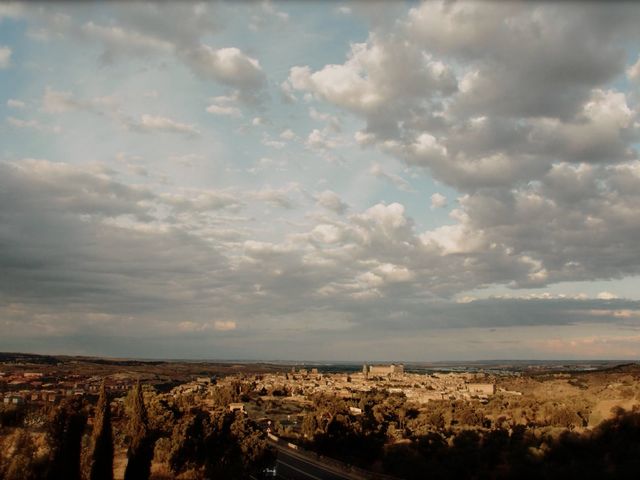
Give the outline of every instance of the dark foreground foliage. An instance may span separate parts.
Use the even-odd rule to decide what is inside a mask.
[[[412,430],[419,433],[389,441],[396,432],[405,428],[416,414],[393,398],[381,402],[365,399],[360,405],[362,412],[351,416],[345,402],[319,397],[315,402],[315,410],[306,416],[301,426],[309,447],[330,457],[405,479],[637,479],[640,471],[640,409],[616,410],[612,418],[603,422],[596,429],[579,432],[568,429],[557,435],[558,429],[538,430],[519,425],[508,428],[487,428],[482,418],[471,418],[464,428],[444,427],[439,417],[433,419],[431,430]],[[128,461],[125,477],[139,479],[239,479],[257,477],[262,470],[274,462],[273,452],[268,448],[263,433],[245,414],[230,412],[226,404],[230,397],[220,397],[208,411],[192,406],[181,407],[157,396],[136,386],[128,397],[125,418],[127,429]],[[99,402],[93,410],[93,429],[86,424],[92,409],[78,400],[69,401],[50,411],[39,436],[30,433],[26,425],[16,426],[19,415],[8,415],[9,422],[0,428],[0,435],[11,434],[11,445],[0,452],[0,480],[79,479],[86,478],[108,480],[112,477],[114,442],[108,398],[103,388]],[[83,451],[89,454],[89,469],[82,467]],[[152,463],[163,468],[152,474]]]
[[[385,472],[407,479],[517,479],[638,479],[640,474],[640,410],[626,412],[620,409],[613,418],[604,422],[592,431],[581,433],[566,431],[556,438],[546,435],[538,436],[521,425],[510,430],[498,429],[482,432],[471,430],[463,430],[455,436],[450,444],[441,433],[432,432],[408,444],[398,444],[387,446],[381,453]]]
[[[190,474],[197,478],[250,478],[274,461],[272,454],[267,447],[262,434],[256,429],[254,424],[239,413],[235,414],[221,409],[209,414],[197,410],[194,415],[185,417],[175,428],[171,441],[170,461],[171,471],[175,474]]]
[[[125,480],[145,480],[149,478],[151,469],[151,464],[153,457],[154,442],[149,430],[147,410],[144,401],[141,383],[137,383],[129,397],[129,420],[128,427],[130,435],[130,441],[127,455],[128,459],[124,477]]]
[[[95,411],[93,430],[93,450],[91,455],[90,480],[113,480],[113,457],[114,453],[110,406],[109,399],[104,382],[101,387],[100,396]]]
[[[30,415],[28,406],[5,408],[1,405],[0,443],[10,446],[7,451],[0,451],[0,480],[113,480],[114,452],[116,443],[127,449],[127,460],[124,476],[125,480],[168,479],[179,478],[184,480],[257,478],[265,467],[274,464],[274,454],[267,446],[264,433],[242,412],[231,413],[227,405],[229,400],[237,400],[235,396],[219,398],[208,412],[190,404],[180,407],[157,397],[153,391],[145,392],[142,385],[136,384],[125,400],[121,414],[120,444],[115,437],[112,424],[112,406],[104,384],[95,408],[80,398],[71,399],[56,407],[46,407],[41,411],[42,419],[40,426],[34,430],[26,420]],[[152,474],[152,464],[162,467]],[[88,425],[87,418],[93,418],[92,427]]]
[[[61,479],[74,480],[80,480],[81,476],[80,462],[81,456],[81,444],[87,418],[82,409],[82,405],[79,400],[75,399],[56,411],[49,425],[48,433],[51,456],[49,470],[47,478],[51,480]]]
[[[452,409],[449,402],[435,403],[427,414],[418,415],[399,398],[369,394],[360,400],[358,415],[350,415],[348,405],[341,398],[317,396],[314,400],[313,410],[304,417],[301,427],[302,433],[307,440],[307,448],[350,464],[405,479],[567,479],[571,478],[592,479],[640,479],[640,407],[629,411],[618,409],[613,412],[613,417],[591,430],[576,431],[574,427],[562,429],[556,426],[529,428],[525,425],[493,426],[469,403],[459,404],[455,402],[455,415],[446,423],[440,408]]]

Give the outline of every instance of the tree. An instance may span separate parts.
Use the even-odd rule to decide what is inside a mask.
[[[41,478],[43,465],[40,459],[36,455],[36,447],[30,434],[24,430],[20,430],[14,441],[14,445],[13,452],[10,458],[3,478],[6,480],[34,480]],[[0,477],[2,473],[0,470]]]
[[[103,382],[95,412],[93,432],[93,447],[90,480],[113,480],[113,436],[111,422],[110,404],[107,393],[105,383]]]
[[[233,413],[221,408],[209,413],[196,409],[186,416],[176,425],[171,440],[171,451],[169,457],[169,462],[174,475],[182,478],[186,475],[199,475],[204,478],[248,478],[273,462],[273,454],[256,425],[239,412]]]
[[[49,441],[51,453],[51,461],[48,478],[55,480],[63,478],[67,480],[80,480],[81,476],[80,469],[81,445],[82,437],[86,423],[86,416],[81,409],[81,400],[75,399],[57,408],[50,422],[48,428],[47,437]]]
[[[262,434],[256,427],[254,423],[249,420],[240,412],[236,412],[234,420],[230,427],[230,433],[237,444],[239,448],[245,474],[255,470],[259,471],[270,463],[273,459],[270,451],[267,447],[267,443]]]
[[[150,475],[150,471],[153,454],[154,443],[149,433],[147,413],[144,402],[141,384],[138,382],[129,394],[130,418],[129,422],[130,442],[127,455],[128,459],[124,477],[125,480],[147,480]]]
[[[302,432],[304,436],[308,439],[313,440],[314,437],[318,428],[318,423],[316,418],[315,413],[311,412],[306,415],[303,419],[301,427]]]
[[[197,411],[194,415],[190,415],[184,418],[175,426],[170,443],[169,463],[172,471],[177,474],[204,465],[206,459],[207,451],[205,444],[206,438],[209,434],[210,430],[210,422],[209,417],[205,412]]]

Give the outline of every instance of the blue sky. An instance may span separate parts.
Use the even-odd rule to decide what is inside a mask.
[[[332,360],[418,360],[512,358],[639,358],[639,304],[640,165],[638,161],[640,68],[637,25],[640,9],[634,5],[431,2],[423,3],[257,2],[223,3],[5,3],[0,6],[0,266],[0,349],[129,356]]]

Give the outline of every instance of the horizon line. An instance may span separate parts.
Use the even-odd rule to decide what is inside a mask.
[[[96,359],[123,361],[130,361],[197,362],[226,363],[234,363],[255,364],[259,363],[274,364],[327,364],[331,365],[342,364],[373,364],[377,363],[392,364],[460,364],[505,363],[534,363],[539,362],[590,363],[640,363],[640,358],[633,359],[629,358],[551,358],[546,359],[538,358],[517,359],[513,358],[470,359],[460,360],[451,359],[433,360],[368,359],[354,360],[337,359],[333,360],[305,359],[233,358],[198,357],[191,358],[185,357],[150,357],[120,356],[89,354],[46,353],[23,351],[0,351],[0,355],[28,355]]]

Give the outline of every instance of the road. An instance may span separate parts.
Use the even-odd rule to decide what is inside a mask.
[[[355,476],[343,473],[331,466],[322,463],[307,456],[298,453],[290,449],[278,445],[277,474],[277,478],[285,480],[353,480],[359,478]]]

